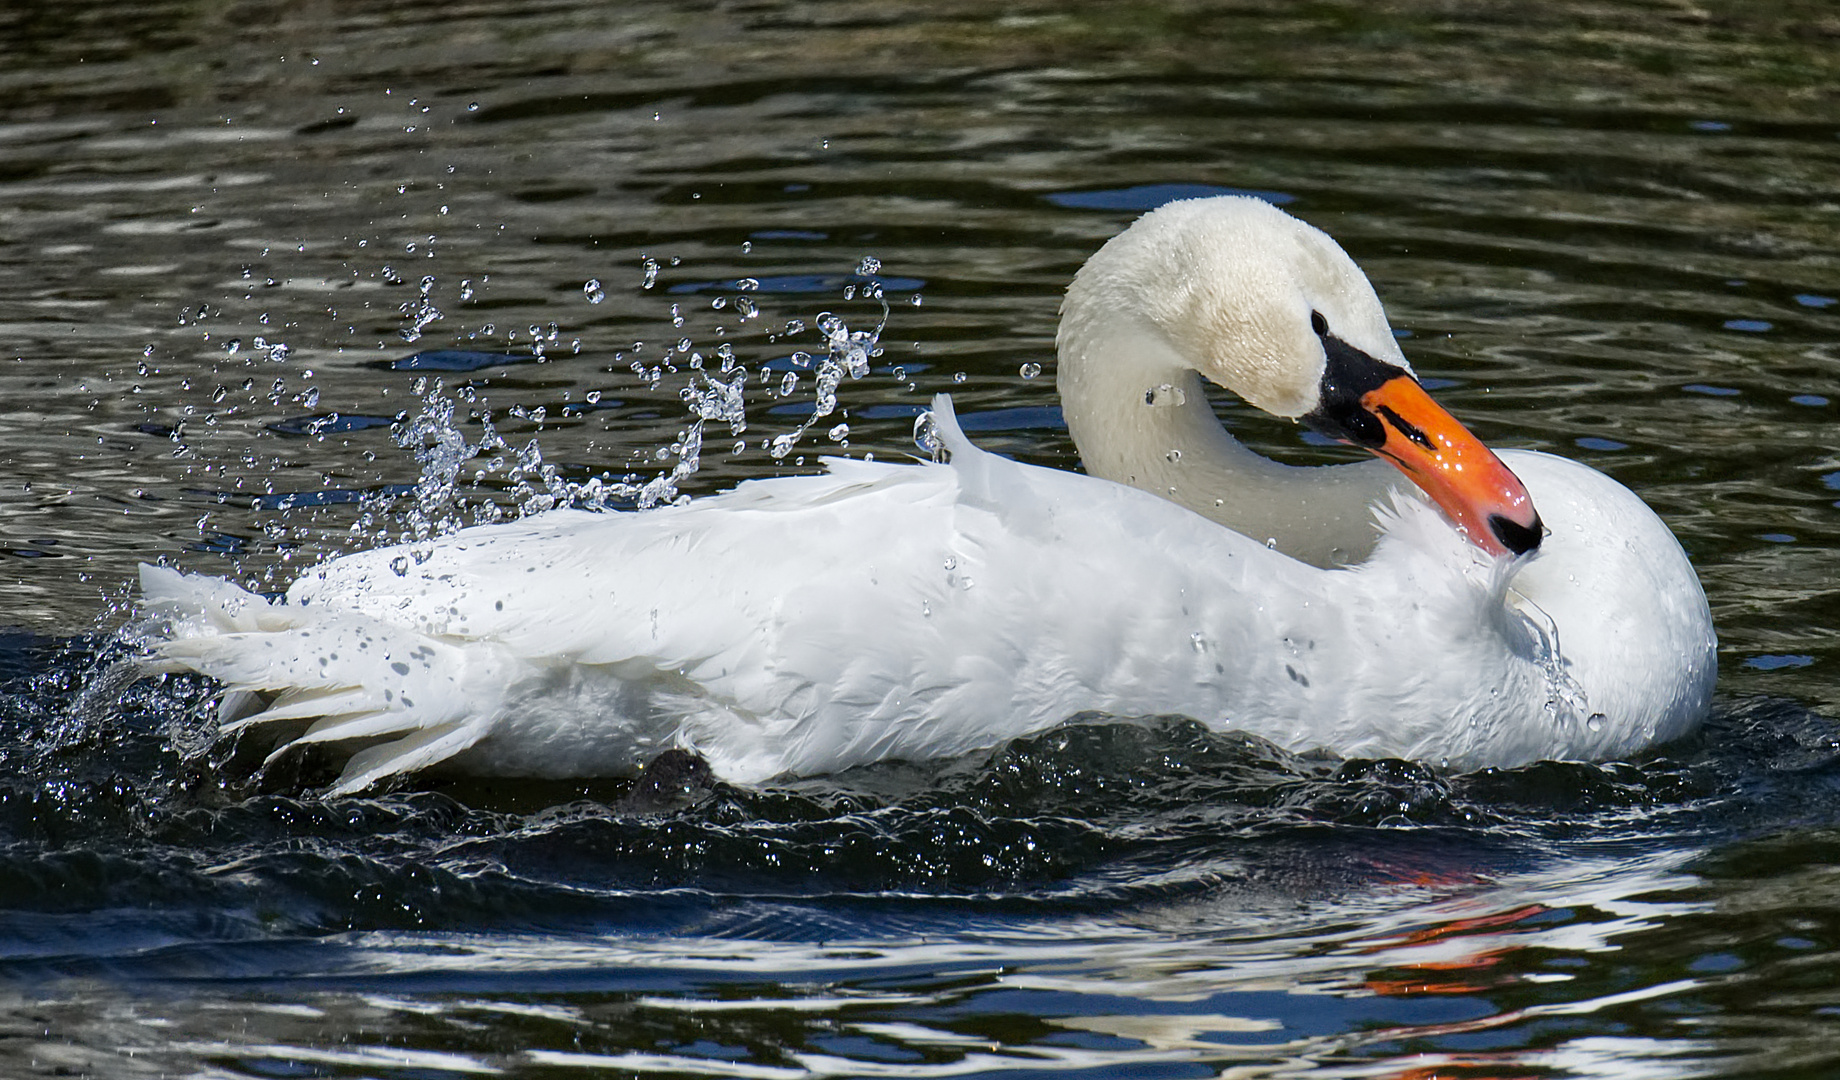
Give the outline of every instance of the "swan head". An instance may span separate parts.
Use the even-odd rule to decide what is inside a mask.
[[[1396,342],[1376,293],[1360,268],[1329,235],[1260,199],[1240,195],[1174,201],[1144,215],[1087,261],[1069,287],[1060,335],[1065,395],[1069,354],[1094,343],[1111,358],[1131,357],[1152,367],[1165,360],[1193,370],[1267,413],[1297,420],[1336,440],[1365,448],[1401,469],[1475,545],[1494,555],[1522,554],[1537,547],[1544,530],[1524,485],[1481,442],[1428,396]]]

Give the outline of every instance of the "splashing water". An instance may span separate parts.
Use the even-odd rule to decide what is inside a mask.
[[[1516,590],[1508,589],[1508,597],[1512,610],[1518,614],[1530,638],[1537,664],[1547,683],[1546,713],[1556,725],[1585,722],[1594,733],[1602,728],[1602,715],[1594,712],[1583,688],[1567,669],[1569,663],[1561,649],[1557,624],[1546,612]]]
[[[876,301],[880,307],[880,317],[872,329],[853,332],[842,318],[831,312],[820,313],[816,322],[825,339],[827,354],[819,363],[816,373],[816,399],[814,411],[795,431],[777,437],[771,442],[770,452],[775,459],[784,459],[803,437],[819,420],[830,416],[838,407],[837,392],[844,378],[859,380],[869,373],[872,359],[882,356],[883,351],[879,343],[889,316],[889,306],[880,282],[872,280],[862,290],[862,295]],[[880,262],[866,257],[858,268],[858,274],[879,272]]]
[[[450,391],[440,379],[421,378],[413,388],[421,402],[415,414],[392,426],[393,441],[416,460],[420,474],[406,508],[389,493],[372,500],[350,530],[356,538],[410,544],[409,559],[420,559],[421,545],[465,527],[566,507],[594,510],[650,508],[687,502],[679,487],[698,471],[708,425],[724,424],[739,453],[748,425],[746,393],[752,374],[731,343],[723,341],[706,357],[687,336],[668,350],[664,362],[649,367],[635,360],[631,367],[649,387],[657,387],[668,374],[687,371],[688,382],[677,392],[691,419],[674,439],[651,456],[671,466],[650,478],[602,473],[580,482],[569,480],[545,455],[537,438],[514,450],[498,431],[484,397],[470,384]],[[797,428],[764,442],[774,460],[783,459],[818,422],[840,412],[839,391],[844,381],[864,379],[882,350],[880,340],[890,313],[879,280],[848,287],[846,297],[876,300],[880,313],[870,330],[853,330],[842,316],[827,310],[813,320],[825,341],[812,380],[813,408]],[[435,280],[424,278],[420,298],[402,305],[412,325],[401,333],[406,339],[442,314],[429,302]],[[560,331],[555,324],[527,328],[531,349],[539,359]],[[797,374],[789,371],[776,385],[765,386],[769,396],[787,397],[801,385]],[[480,490],[496,477],[508,487],[510,510]],[[822,429],[832,442],[848,446],[849,423],[833,422]],[[507,414],[542,423],[547,409],[512,406]],[[860,277],[879,272],[880,262],[869,257],[856,267]],[[659,263],[645,260],[645,288],[654,285]],[[482,427],[478,439],[469,439],[461,426],[474,421]],[[815,358],[795,351],[792,362],[807,367]],[[759,288],[752,278],[737,284],[745,292]],[[792,319],[786,331],[801,332],[806,324]]]
[[[444,318],[444,313],[433,303],[432,294],[437,282],[436,276],[428,275],[419,280],[418,296],[399,305],[400,311],[410,324],[397,332],[404,342],[414,342],[420,339],[427,327],[435,321]]]

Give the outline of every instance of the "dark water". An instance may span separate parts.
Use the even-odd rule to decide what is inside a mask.
[[[1840,643],[1840,430],[1840,23],[1827,3],[1041,5],[322,3],[9,4],[0,20],[0,554],[0,966],[0,1073],[98,1076],[839,1075],[1830,1076],[1840,1058]],[[1580,457],[1635,487],[1674,526],[1703,576],[1722,638],[1720,700],[1704,734],[1636,761],[1450,776],[1407,763],[1301,759],[1175,718],[1072,725],[963,759],[766,786],[418,782],[373,798],[322,800],[307,783],[252,785],[209,740],[210,686],[181,679],[125,685],[115,664],[135,563],[156,558],[273,587],[315,559],[412,527],[417,461],[390,433],[438,378],[467,414],[489,410],[508,447],[471,463],[443,512],[464,520],[597,475],[643,482],[681,465],[693,355],[747,370],[747,430],[710,421],[687,495],[815,465],[818,453],[911,453],[913,414],[948,389],[980,443],[1047,466],[1075,465],[1051,392],[1058,290],[1096,244],[1172,192],[1259,191],[1337,236],[1370,273],[1417,368],[1485,440]],[[881,322],[888,305],[877,366],[813,419],[813,378],[792,353],[823,351],[821,312],[864,332]],[[1294,429],[1222,402],[1238,433],[1275,457],[1331,460]],[[783,458],[770,445],[810,424]]]

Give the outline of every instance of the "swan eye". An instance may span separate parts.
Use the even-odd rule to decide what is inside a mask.
[[[1328,326],[1326,318],[1319,312],[1312,310],[1311,315],[1311,324],[1313,332],[1319,336],[1323,336],[1328,334]]]

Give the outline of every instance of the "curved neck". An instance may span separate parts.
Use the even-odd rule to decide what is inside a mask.
[[[1159,335],[1149,332],[1082,332],[1077,324],[1061,333],[1057,382],[1066,421],[1087,473],[1152,492],[1303,561],[1324,567],[1357,563],[1370,553],[1377,535],[1372,507],[1401,481],[1396,471],[1379,460],[1340,466],[1285,466],[1247,449],[1227,433],[1209,405],[1201,378]]]

